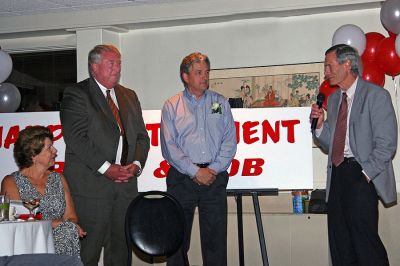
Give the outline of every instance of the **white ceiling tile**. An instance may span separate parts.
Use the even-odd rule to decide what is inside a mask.
[[[2,11],[9,12],[11,9],[11,0],[1,0],[0,3],[0,12],[4,12]]]
[[[25,15],[42,14],[58,12],[65,12],[92,9],[99,9],[115,7],[144,5],[149,4],[170,3],[179,2],[185,0],[0,0],[0,17],[14,15]]]
[[[102,5],[112,3],[130,2],[131,1],[123,0],[83,0],[85,1],[77,0],[49,0],[49,1],[59,4],[71,7],[82,6],[91,6]]]
[[[44,0],[13,0],[11,4],[11,7],[12,11],[20,11],[39,10],[50,10],[54,8],[61,7],[59,4],[57,4]]]

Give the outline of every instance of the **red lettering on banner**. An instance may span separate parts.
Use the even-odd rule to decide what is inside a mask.
[[[262,167],[265,163],[264,159],[260,158],[246,158],[248,159],[244,159],[242,172],[240,176],[257,176],[261,175],[263,171]],[[167,160],[163,160],[159,165],[159,167],[155,169],[153,173],[154,177],[159,178],[165,178],[170,168],[170,165],[165,161]],[[233,159],[230,167],[229,176],[233,176],[237,175],[239,171],[240,163],[237,159]]]
[[[261,175],[261,174],[263,171],[262,166],[263,166],[265,161],[261,158],[253,158],[249,159],[245,159],[243,165],[242,176],[256,176]]]
[[[150,130],[150,141],[152,146],[158,146],[159,144],[159,135],[160,123],[156,123],[154,124],[146,124],[146,128],[149,132]]]
[[[64,168],[64,164],[66,163],[63,162],[55,162],[54,169],[54,171],[59,173],[63,173]]]
[[[251,144],[258,141],[260,139],[257,137],[251,138],[251,135],[257,133],[257,129],[251,129],[259,125],[259,123],[258,121],[254,122],[249,121],[242,124],[243,131],[243,141],[247,144]]]
[[[275,121],[273,125],[267,120],[262,121],[261,125],[262,135],[262,144],[268,143],[268,138],[270,138],[274,144],[280,141],[281,129],[286,129],[287,133],[287,140],[290,144],[295,142],[295,125],[300,124],[300,120],[295,119],[293,120],[281,120]],[[240,131],[242,128],[242,135],[244,144],[252,144],[260,141],[260,138],[256,135],[259,131],[260,121],[247,121],[241,124],[240,126],[240,122],[235,122],[235,126],[236,132],[237,143],[240,143],[241,139],[240,137],[241,133]]]
[[[300,124],[300,120],[296,119],[292,120],[281,120],[275,121],[273,125],[267,120],[262,121],[261,124],[262,137],[261,144],[267,144],[269,137],[274,144],[280,141],[281,129],[286,129],[287,133],[287,140],[290,144],[295,142],[295,126]],[[240,143],[242,138],[245,144],[253,144],[260,141],[260,137],[256,135],[260,130],[259,126],[261,121],[247,121],[242,123],[235,121],[234,123],[236,131],[236,135],[237,143]],[[152,146],[159,146],[160,134],[160,123],[155,123],[151,124],[146,124],[146,128],[149,133],[150,137],[150,141]]]
[[[53,135],[53,140],[54,142],[62,138],[63,136],[62,128],[61,124],[56,124],[58,125],[49,125],[47,126],[52,133]]]
[[[234,123],[236,131],[236,135],[237,143],[241,142],[240,141],[240,133],[239,135],[240,131],[240,122],[235,121]]]
[[[167,176],[170,166],[167,162],[168,161],[164,160],[160,163],[160,167],[154,170],[153,175],[157,178],[165,178]]]
[[[240,163],[237,159],[233,159],[231,163],[230,170],[228,174],[230,175],[228,176],[234,176],[238,174]]]
[[[15,143],[16,141],[20,130],[18,125],[10,127],[10,128],[4,142],[4,148],[9,149],[10,145]]]
[[[11,126],[8,130],[7,135],[4,140],[4,147],[5,149],[9,149],[11,145],[15,143],[18,137],[20,130],[19,124],[14,126]],[[54,125],[49,125],[47,126],[53,135],[53,142],[57,141],[63,137],[63,133],[61,124],[52,124]],[[0,126],[0,147],[2,147],[3,131],[4,126]],[[34,127],[32,126],[39,126],[37,125],[29,125],[24,128]]]
[[[277,143],[280,139],[280,132],[279,121],[276,121],[275,124],[275,128],[274,130],[268,120],[264,120],[262,124],[263,130],[263,138],[262,143],[267,143],[268,139],[267,137],[269,136],[274,143]]]
[[[295,141],[295,135],[294,126],[298,124],[300,124],[300,120],[285,120],[287,121],[282,121],[282,127],[286,127],[287,129],[287,141],[290,143],[294,143]]]
[[[265,163],[265,160],[261,158],[246,158],[243,162],[243,167],[240,176],[244,177],[249,176],[260,176],[263,172],[263,167]],[[165,159],[159,165],[153,172],[154,177],[159,178],[164,178],[167,176],[170,166]],[[228,173],[230,177],[231,176],[238,175],[241,162],[237,159],[233,159]],[[55,172],[62,173],[64,169],[65,162],[60,161],[56,161],[53,169]]]
[[[244,159],[242,172],[240,176],[256,176],[261,175],[263,171],[262,167],[264,164],[264,159],[260,158],[246,158],[248,159]],[[229,176],[234,176],[238,174],[239,172],[240,163],[237,159],[233,159],[230,167]]]

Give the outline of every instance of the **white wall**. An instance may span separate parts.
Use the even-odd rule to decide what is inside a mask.
[[[135,30],[121,36],[123,60],[123,82],[137,91],[145,109],[159,109],[166,98],[182,88],[178,73],[179,65],[183,57],[193,51],[200,51],[209,55],[213,69],[277,65],[316,62],[321,62],[324,58],[324,52],[331,44],[331,39],[334,32],[341,25],[351,23],[360,26],[365,32],[374,31],[384,32],[379,19],[379,9],[358,11],[279,18],[264,18],[249,20],[239,20],[229,22],[184,26]]]

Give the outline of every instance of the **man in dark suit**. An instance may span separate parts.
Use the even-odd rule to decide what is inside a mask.
[[[361,62],[357,50],[347,45],[341,44],[332,47],[325,52],[325,78],[329,80],[331,85],[338,85],[339,89],[328,98],[327,118],[324,122],[324,111],[313,104],[310,118],[318,118],[317,128],[314,134],[317,144],[328,153],[327,184],[328,218],[328,231],[331,256],[333,265],[355,265],[372,266],[389,265],[387,254],[384,246],[378,234],[378,198],[386,205],[393,205],[397,200],[397,195],[392,160],[397,148],[397,123],[390,95],[385,89],[361,79]]]
[[[124,232],[124,221],[126,209],[131,201],[137,194],[137,178],[145,164],[149,149],[149,138],[143,121],[140,103],[135,92],[118,84],[121,68],[121,56],[117,48],[111,45],[98,45],[90,51],[88,58],[90,76],[91,77],[65,90],[60,115],[66,147],[64,174],[68,181],[76,208],[80,223],[87,231],[87,237],[82,240],[81,255],[85,265],[98,265],[101,250],[104,246],[104,265],[125,265],[128,253]]]

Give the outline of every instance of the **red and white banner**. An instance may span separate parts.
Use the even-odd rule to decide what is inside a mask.
[[[312,139],[310,129],[309,117],[310,107],[300,107],[298,108],[271,108],[249,109],[232,109],[235,122],[238,145],[236,155],[228,171],[230,175],[228,189],[262,189],[267,188],[290,189],[313,189],[312,154]],[[13,147],[20,130],[28,126],[37,125],[43,125],[49,127],[54,135],[54,145],[58,151],[56,162],[55,171],[63,172],[65,145],[63,140],[62,131],[58,112],[36,113],[22,113],[0,114],[0,180],[6,175],[18,169],[13,158]],[[165,190],[165,177],[169,167],[161,155],[160,138],[160,110],[143,110],[143,116],[150,139],[150,150],[147,162],[142,174],[139,178],[139,191],[158,190]]]

